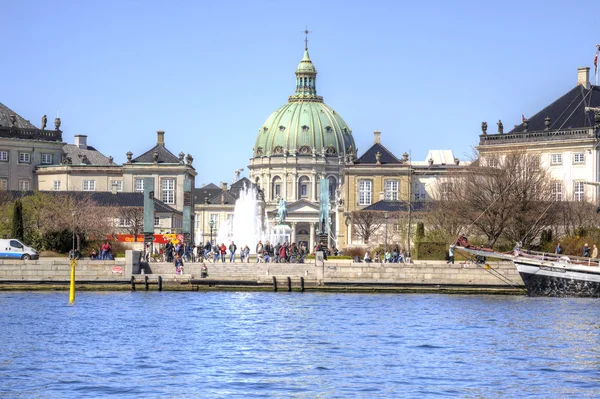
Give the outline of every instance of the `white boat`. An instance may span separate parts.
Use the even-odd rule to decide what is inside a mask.
[[[507,254],[471,246],[466,240],[458,240],[456,249],[473,255],[497,258],[512,261],[520,274],[529,296],[572,297],[600,297],[600,261],[596,259],[568,256],[523,250],[517,247],[513,253]]]

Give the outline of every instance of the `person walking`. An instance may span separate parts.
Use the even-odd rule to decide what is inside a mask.
[[[585,243],[583,249],[583,256],[589,258],[590,256],[590,249],[587,243]]]
[[[454,264],[454,251],[455,245],[453,244],[452,243],[449,247],[449,259],[447,262],[447,264]]]
[[[221,259],[222,263],[225,263],[225,260],[227,248],[223,242],[220,247],[220,251]]]
[[[243,250],[244,261],[247,263],[249,263],[250,253],[250,249],[248,245],[245,245],[244,249]]]
[[[264,248],[261,240],[259,240],[258,245],[257,243],[256,250],[257,258],[256,263],[258,263],[260,262],[263,255],[263,252]]]
[[[556,247],[555,250],[555,254],[559,255],[562,254],[562,248],[560,242],[558,242]]]

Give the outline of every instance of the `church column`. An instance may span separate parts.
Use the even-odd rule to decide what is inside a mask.
[[[286,201],[290,201],[290,199],[288,197],[288,191],[287,186],[288,188],[288,175],[287,171],[284,170],[283,177],[283,197]]]
[[[297,175],[298,174],[294,173],[292,175],[292,196],[293,201],[296,201],[298,198],[297,192],[298,186]]]
[[[309,244],[310,248],[309,249],[309,253],[312,253],[313,250],[315,245],[315,224],[314,222],[310,222],[309,225],[309,229],[310,235]]]
[[[316,192],[317,188],[316,183],[317,175],[315,171],[313,169],[312,176],[312,201],[315,202],[317,201],[317,194]]]
[[[266,173],[268,174],[265,174],[265,180],[267,183],[265,194],[265,201],[267,201],[267,202],[271,200],[271,196],[272,186],[271,177],[270,173]]]

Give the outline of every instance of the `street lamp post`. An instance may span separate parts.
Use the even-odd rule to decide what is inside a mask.
[[[214,220],[210,220],[209,224],[210,228],[210,242],[212,246],[212,240],[213,242],[212,236],[215,223],[215,221]]]

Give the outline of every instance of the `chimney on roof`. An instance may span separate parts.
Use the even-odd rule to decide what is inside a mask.
[[[78,148],[83,149],[87,149],[87,135],[76,135],[74,136],[75,140],[75,144]]]
[[[375,130],[374,133],[374,144],[380,144],[380,140],[381,132],[379,130]]]
[[[161,145],[163,146],[165,145],[164,141],[164,137],[165,133],[163,130],[158,130],[157,133],[157,145]]]
[[[225,191],[227,190],[228,183],[226,182],[221,182],[220,185],[221,189]]]
[[[578,75],[577,85],[580,85],[587,89],[590,89],[589,73],[590,69],[589,67],[582,67],[578,68]]]

